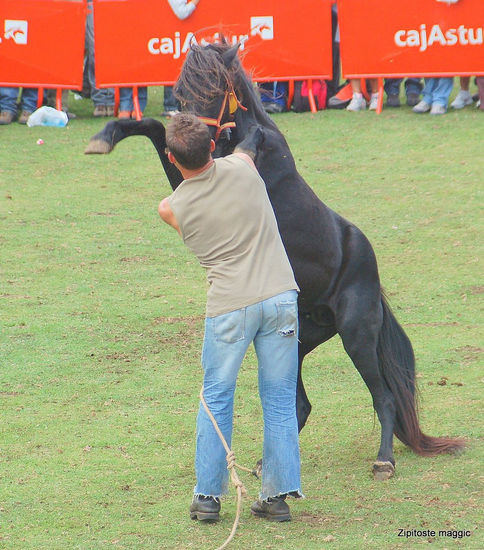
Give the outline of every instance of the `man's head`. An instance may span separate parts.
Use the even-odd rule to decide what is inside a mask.
[[[184,168],[191,170],[195,170],[204,166],[210,159],[210,155],[213,149],[213,143],[207,125],[199,120],[195,115],[186,113],[180,113],[173,117],[167,127],[166,132],[166,142],[169,153],[173,155],[175,160]]]

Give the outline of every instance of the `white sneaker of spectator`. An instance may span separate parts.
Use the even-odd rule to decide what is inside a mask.
[[[413,107],[412,111],[416,113],[421,114],[425,113],[431,110],[431,105],[430,105],[423,100],[421,100],[417,105]]]
[[[358,111],[365,110],[366,108],[366,102],[362,94],[360,93],[354,93],[351,101],[347,107],[346,106],[346,110],[351,111]]]
[[[461,109],[468,105],[471,105],[473,102],[472,97],[469,91],[465,90],[460,90],[453,102],[452,101],[451,106],[455,109]]]
[[[445,114],[447,110],[445,106],[438,104],[432,104],[432,105],[430,113],[432,115],[441,115]]]
[[[370,99],[369,106],[369,110],[376,110],[378,105],[379,92],[376,93],[372,93]]]

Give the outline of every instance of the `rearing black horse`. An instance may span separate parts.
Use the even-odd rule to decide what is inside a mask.
[[[243,69],[238,57],[238,47],[221,43],[205,46],[194,46],[188,54],[175,89],[184,109],[193,112],[213,127],[213,137],[217,139],[216,156],[228,155],[247,135],[253,125],[263,126],[264,141],[259,149],[255,162],[264,181],[276,216],[283,241],[301,291],[299,297],[300,326],[299,371],[297,394],[297,414],[300,431],[304,426],[312,408],[305,391],[301,374],[304,357],[315,348],[338,333],[347,352],[371,393],[374,407],[381,424],[381,444],[373,469],[376,479],[386,479],[394,474],[393,434],[418,454],[429,456],[445,452],[452,452],[464,446],[464,440],[426,436],[420,429],[415,402],[415,362],[411,343],[392,313],[382,293],[375,256],[369,241],[359,229],[323,204],[298,173],[294,160],[284,137],[264,110],[250,80]],[[131,135],[145,135],[153,141],[173,190],[182,180],[181,173],[168,161],[165,151],[165,129],[161,123],[151,118],[140,121],[112,121],[91,140],[85,153],[108,153],[121,140]]]

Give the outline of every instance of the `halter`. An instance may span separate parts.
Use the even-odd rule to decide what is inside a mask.
[[[217,119],[200,116],[197,118],[209,126],[213,126],[217,128],[215,136],[215,141],[217,141],[222,131],[227,128],[232,128],[236,127],[235,121],[231,121],[221,124],[227,103],[228,101],[229,109],[229,115],[233,116],[239,107],[246,112],[247,108],[241,104],[232,85],[230,87],[225,93],[221,108]]]

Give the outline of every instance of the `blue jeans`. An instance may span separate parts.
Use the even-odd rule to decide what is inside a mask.
[[[0,87],[0,111],[8,111],[13,113],[17,113],[17,101],[19,93],[19,87]],[[38,92],[37,88],[23,88],[21,98],[21,109],[30,112],[34,112],[37,108],[37,104]]]
[[[399,95],[400,91],[400,86],[404,78],[386,78],[384,84],[384,89],[387,95]],[[422,91],[422,85],[419,78],[407,78],[405,82],[405,89],[406,95],[413,94],[420,95]]]
[[[88,13],[86,18],[85,37],[85,50],[87,53],[86,65],[85,69],[90,87],[91,98],[95,106],[100,105],[114,105],[114,88],[96,88],[95,75],[95,52],[94,29],[94,22],[92,8],[92,1],[88,1]]]
[[[119,111],[133,111],[134,107],[133,102],[133,91],[132,87],[120,87],[120,100]],[[144,112],[147,104],[147,86],[138,87],[138,96],[140,108],[141,112]]]
[[[453,86],[453,77],[442,77],[438,78],[425,78],[425,86],[423,92],[423,101],[429,105],[436,104],[443,106],[447,109],[448,102]]]
[[[173,86],[164,86],[164,111],[167,112],[172,111],[181,110],[181,106],[179,102],[175,97],[173,93]]]
[[[291,492],[300,496],[300,469],[298,427],[296,415],[296,393],[298,366],[298,335],[297,292],[292,290],[236,311],[206,319],[202,361],[204,372],[204,398],[227,442],[231,447],[233,406],[237,375],[248,347],[253,341],[258,360],[259,394],[262,404],[264,423],[264,434],[261,500]],[[196,470],[197,484],[194,490],[195,495],[219,497],[227,493],[229,476],[224,448],[204,408],[200,405],[197,421]]]

